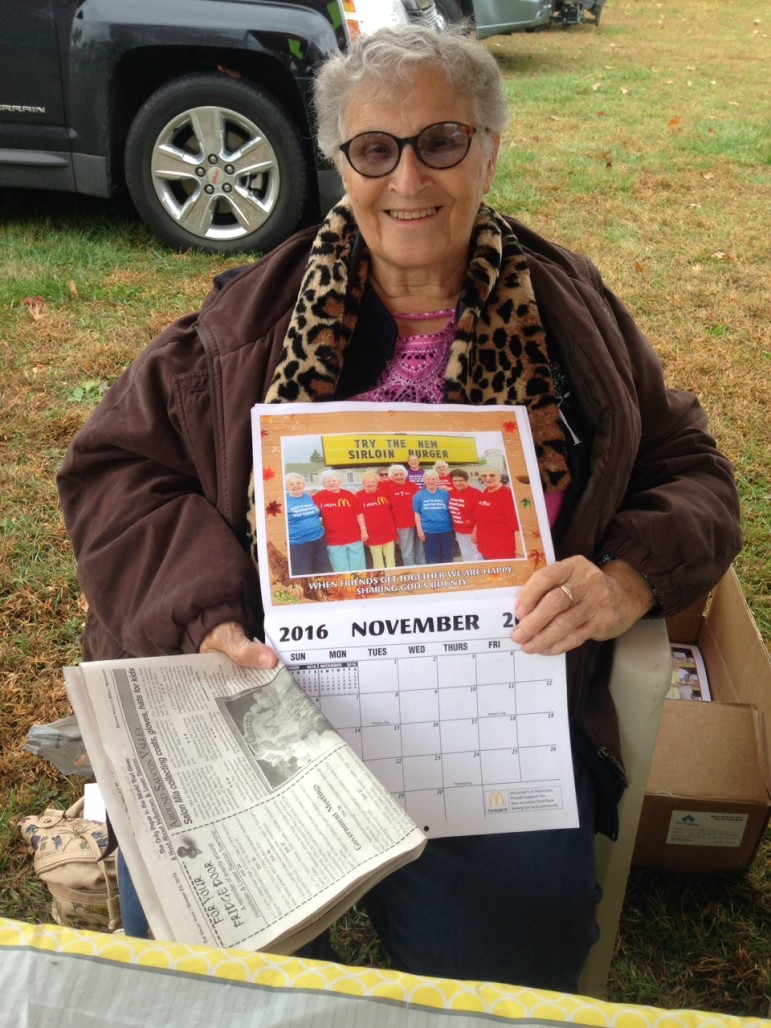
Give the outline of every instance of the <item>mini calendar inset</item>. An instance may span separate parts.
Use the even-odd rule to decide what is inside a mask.
[[[265,532],[258,538],[267,636],[299,685],[361,759],[429,838],[578,826],[567,712],[565,658],[527,655],[511,641],[517,592],[535,570],[554,559],[527,417],[521,408],[424,407],[398,404],[389,410],[353,403],[255,407],[253,428],[258,509],[265,509]],[[383,537],[390,492],[372,480],[384,477],[417,452],[423,465],[446,464],[445,479],[462,467],[455,508],[463,510],[463,482],[476,481],[474,501],[487,500],[486,518],[497,517],[492,537],[497,556],[490,560],[454,539],[453,557],[431,565],[422,550],[406,550],[406,539],[394,532],[393,547],[358,549],[362,567],[332,569],[342,558],[344,528],[355,535],[381,495],[380,507],[370,523],[373,539]],[[313,547],[314,513],[308,501],[315,479],[333,484],[320,507],[329,537],[326,570],[293,575]],[[429,475],[422,509],[429,525],[448,504]],[[288,529],[283,520],[283,503],[296,519]],[[383,553],[384,567],[373,566]],[[369,497],[355,499],[367,487]]]

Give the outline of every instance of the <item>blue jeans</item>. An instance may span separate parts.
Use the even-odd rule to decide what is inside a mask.
[[[119,849],[117,862],[120,907],[123,925],[126,935],[141,938],[149,938],[149,926],[122,854]]]
[[[454,547],[455,535],[453,530],[445,532],[435,533],[426,532],[424,545],[425,561],[427,565],[447,563],[454,563]]]

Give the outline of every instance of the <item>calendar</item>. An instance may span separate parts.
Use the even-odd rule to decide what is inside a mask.
[[[285,407],[259,406],[253,411],[256,497],[265,521],[258,535],[266,637],[308,697],[429,838],[578,826],[567,712],[565,658],[528,655],[511,641],[516,593],[533,571],[554,558],[526,415],[521,408],[424,407],[398,404],[388,410],[350,403]],[[456,543],[451,558],[438,563],[396,561],[389,567],[365,566],[292,575],[293,555],[284,510],[291,500],[286,486],[293,475],[314,483],[314,462],[347,482],[355,499],[357,483],[376,466],[398,466],[417,450],[428,468],[446,454],[449,471],[459,468],[487,483],[496,479],[484,469],[501,469],[517,517],[510,553],[468,561]]]

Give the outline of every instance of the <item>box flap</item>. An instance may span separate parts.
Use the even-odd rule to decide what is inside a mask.
[[[761,739],[760,720],[758,710],[750,705],[703,702],[685,702],[672,700],[665,702],[655,751],[646,789],[648,795],[693,797],[715,801],[746,802],[767,806],[769,801]]]
[[[764,751],[766,768],[771,750],[771,659],[746,602],[735,572],[731,568],[713,593],[705,621],[720,652],[720,672],[726,692],[721,698],[756,705],[760,711],[764,738]]]

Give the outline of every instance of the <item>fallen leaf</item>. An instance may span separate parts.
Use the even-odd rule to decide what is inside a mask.
[[[78,292],[76,284],[74,280],[69,280],[69,294],[72,299],[78,299]]]
[[[634,269],[639,273],[643,272],[644,271],[644,267],[643,263],[639,261],[635,261],[634,264]]]
[[[679,127],[682,123],[682,119],[678,117],[672,117],[668,123],[668,127],[673,128]]]
[[[719,260],[723,260],[725,256],[725,252],[719,251],[713,253],[713,257]]]
[[[708,173],[703,173],[702,177],[707,181],[711,180],[715,177],[713,173],[707,172]]]
[[[593,91],[598,91],[601,87],[601,83],[594,83],[592,87]]]
[[[627,95],[628,93],[628,88],[624,87],[620,87],[620,91],[623,95]]]
[[[42,316],[44,304],[43,298],[39,296],[34,297],[28,297],[24,298],[23,303],[27,308],[31,316],[35,320],[39,320]]]

